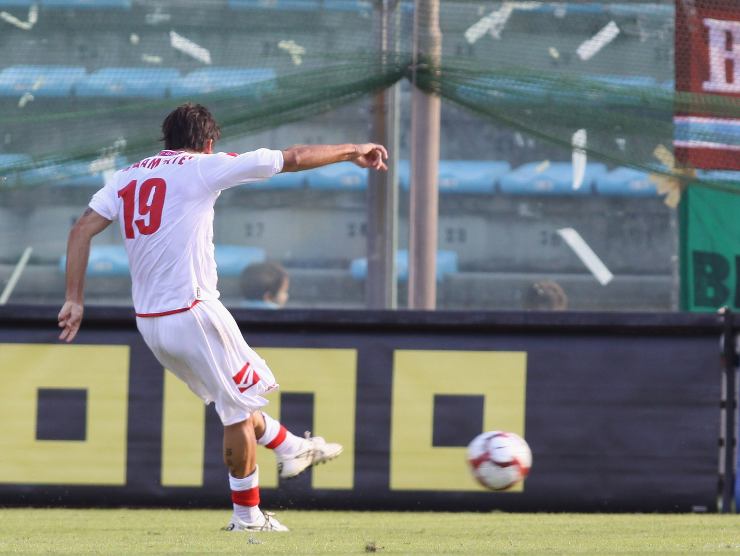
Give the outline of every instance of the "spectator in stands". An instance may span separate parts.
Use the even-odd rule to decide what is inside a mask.
[[[543,311],[550,310],[567,310],[568,300],[563,288],[557,283],[549,280],[540,280],[530,285],[524,292],[522,299],[523,308],[529,310],[539,310]]]
[[[287,271],[279,264],[274,262],[252,263],[241,272],[240,286],[245,299],[242,304],[245,308],[278,309],[283,307],[288,300],[289,278]]]

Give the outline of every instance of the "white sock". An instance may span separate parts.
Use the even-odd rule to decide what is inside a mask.
[[[261,445],[273,450],[279,456],[291,455],[297,452],[301,448],[303,439],[293,434],[276,420],[272,418],[263,411],[262,413],[265,423],[265,433],[256,441]]]
[[[259,493],[258,466],[253,472],[245,478],[235,478],[229,474],[229,480],[231,491],[234,513],[240,520],[249,523],[255,522],[261,514],[259,507],[260,498]]]

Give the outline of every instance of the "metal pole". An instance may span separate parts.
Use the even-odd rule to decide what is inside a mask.
[[[415,0],[414,31],[414,60],[411,125],[411,172],[409,234],[409,307],[413,309],[434,309],[436,305],[436,269],[438,202],[438,173],[441,101],[437,94],[427,94],[418,88],[417,73],[421,70],[426,71],[435,80],[439,74],[441,58],[441,33],[439,25],[439,0]]]
[[[394,309],[397,305],[396,264],[398,209],[398,175],[397,171],[399,136],[399,88],[397,84],[377,94],[373,101],[372,140],[385,145],[389,153],[388,172],[370,172],[368,181],[367,230],[367,249],[368,269],[366,285],[366,304],[369,309]],[[398,26],[398,0],[377,0],[375,14],[378,42],[383,69],[387,67],[389,53],[396,53],[398,46],[397,36]]]
[[[736,339],[733,323],[733,313],[726,307],[722,311],[723,316],[722,359],[723,363],[722,384],[722,398],[720,404],[721,411],[720,454],[720,512],[729,513],[733,512],[735,489],[736,469],[737,431],[738,410],[737,375],[737,365],[738,361]]]

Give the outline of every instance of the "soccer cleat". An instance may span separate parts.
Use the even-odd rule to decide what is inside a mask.
[[[312,437],[309,432],[306,432],[301,446],[295,454],[287,456],[278,456],[278,468],[280,478],[287,479],[295,477],[311,466],[326,462],[335,458],[341,454],[343,448],[340,444],[334,443],[328,443],[321,437]]]
[[[233,516],[230,522],[223,530],[230,532],[289,532],[288,528],[280,523],[274,516],[273,512],[262,512],[260,516],[255,522],[247,523]]]

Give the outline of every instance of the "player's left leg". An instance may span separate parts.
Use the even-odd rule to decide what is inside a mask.
[[[279,523],[270,513],[263,512],[259,507],[260,498],[258,468],[256,464],[256,441],[253,417],[237,423],[224,426],[223,449],[224,461],[228,468],[233,507],[233,516],[225,530],[232,531],[263,531],[286,532],[288,528]]]
[[[321,437],[313,437],[307,432],[304,439],[293,434],[279,422],[262,411],[255,411],[252,416],[257,443],[273,450],[277,458],[280,478],[291,478],[297,476],[309,467],[332,460],[341,454],[343,448],[340,444],[327,442]]]

